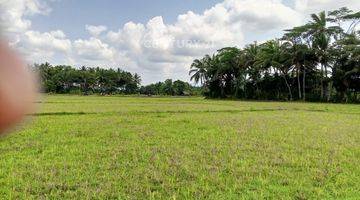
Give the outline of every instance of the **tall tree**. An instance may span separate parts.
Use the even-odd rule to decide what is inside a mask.
[[[321,87],[321,98],[324,100],[326,94],[328,100],[329,98],[329,92],[326,90],[330,90],[328,78],[328,69],[330,66],[331,58],[329,54],[329,51],[331,47],[331,38],[343,30],[337,26],[328,26],[329,18],[328,19],[324,10],[318,14],[311,14],[312,21],[305,25],[308,29],[306,35],[311,38],[312,42],[312,46],[315,50],[318,58],[318,61],[321,67],[321,81],[320,79]]]
[[[271,68],[280,72],[284,80],[286,86],[288,90],[290,100],[293,100],[292,91],[291,92],[291,87],[288,80],[288,74],[292,67],[291,60],[291,56],[288,51],[287,48],[286,44],[281,44],[280,40],[273,40],[266,42],[262,47],[257,63],[267,67],[267,68]]]
[[[199,59],[194,60],[191,66],[189,74],[191,76],[190,80],[195,82],[197,85],[200,81],[200,84],[203,84],[207,77],[206,78],[207,69],[209,62],[210,58],[211,59],[209,55],[206,55],[204,58],[199,60]]]

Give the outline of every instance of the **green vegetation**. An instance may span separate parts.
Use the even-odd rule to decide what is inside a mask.
[[[240,49],[236,47],[228,47],[218,50],[216,54],[195,60],[192,65],[190,71],[191,79],[203,85],[206,96],[213,98],[224,98],[229,97],[245,99],[284,100],[305,100],[329,102],[360,102],[360,32],[357,26],[360,22],[360,12],[354,12],[346,8],[342,8],[327,13],[311,14],[312,21],[302,26],[287,30],[282,38],[268,41],[262,44],[254,43]]]
[[[137,74],[132,74],[129,72],[124,71],[119,68],[115,70],[113,69],[109,69],[82,67],[79,70],[71,66],[61,65],[53,66],[47,62],[42,64],[36,64],[31,68],[38,73],[40,77],[43,92],[47,93],[68,94],[68,93],[75,94],[82,94],[86,95],[93,94],[100,94],[104,95],[117,94],[132,94],[155,95],[182,96],[201,95],[201,88],[192,86],[188,83],[178,80],[174,82],[170,79],[158,83],[140,87],[141,77]]]
[[[149,95],[158,95],[177,96],[200,96],[203,90],[199,87],[192,86],[188,83],[178,80],[173,82],[172,79],[168,79],[163,82],[159,82],[154,84],[150,84],[146,86],[142,86],[139,91],[140,94]]]
[[[12,134],[0,139],[0,199],[90,199],[144,199],[263,199],[357,199],[360,195],[360,170],[359,166],[360,154],[360,107],[355,105],[300,103],[256,102],[205,100],[201,98],[149,98],[127,97],[73,96],[46,96],[43,101],[42,110],[32,116],[33,123]]]
[[[116,93],[129,94],[133,94],[137,92],[141,81],[140,75],[124,71],[119,68],[117,70],[111,69],[93,68],[81,67],[79,70],[71,66],[62,65],[54,66],[48,63],[44,63],[42,64],[35,64],[32,68],[39,74],[43,91],[47,93],[58,93],[63,94],[65,93],[82,94],[86,95],[95,93],[102,94],[112,94]]]

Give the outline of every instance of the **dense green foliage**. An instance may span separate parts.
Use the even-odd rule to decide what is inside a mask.
[[[0,139],[0,199],[7,199],[359,199],[360,171],[359,165],[360,155],[360,105],[271,102],[219,101],[200,98],[152,98],[100,96],[47,96],[43,101],[41,111],[35,115],[33,123],[15,133]]]
[[[65,93],[90,94],[94,93],[107,94],[121,93],[126,94],[133,94],[137,92],[140,84],[141,80],[139,75],[124,71],[120,69],[115,70],[113,69],[91,68],[81,67],[79,70],[70,66],[53,66],[48,63],[44,63],[39,65],[35,63],[34,68],[39,74],[41,82],[44,92],[51,93]]]
[[[54,93],[63,94],[67,93],[78,94],[91,94],[96,93],[105,95],[106,94],[133,94],[156,95],[183,96],[196,95],[201,95],[201,88],[192,86],[189,83],[178,80],[174,82],[170,79],[158,83],[140,87],[141,78],[138,74],[134,74],[118,69],[116,70],[112,69],[92,68],[82,67],[79,69],[69,66],[65,66],[61,65],[57,66],[53,66],[48,63],[36,64],[32,68],[39,74],[42,88],[45,93]]]
[[[232,97],[246,99],[285,100],[292,100],[297,99],[317,101],[350,102],[360,102],[360,33],[357,28],[360,21],[360,12],[354,12],[346,8],[341,9],[327,13],[323,12],[311,15],[312,21],[302,26],[287,30],[284,36],[280,39],[271,40],[261,44],[256,43],[248,45],[242,49],[234,47],[223,48],[211,56],[207,55],[203,58],[195,60],[192,65],[190,73],[192,80],[203,85],[206,96],[214,98]]]
[[[177,96],[181,96],[200,95],[201,93],[201,88],[195,87],[190,85],[189,83],[178,80],[173,82],[171,79],[168,79],[163,82],[159,82],[154,84],[150,84],[146,86],[142,86],[139,91],[140,91],[140,94],[151,95],[164,95]]]

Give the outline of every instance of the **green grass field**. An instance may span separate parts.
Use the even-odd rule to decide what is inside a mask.
[[[266,102],[256,102],[205,100],[201,98],[162,98],[74,96],[46,96],[38,113],[32,116],[32,123],[0,139],[0,199],[48,198],[55,199],[184,199],[333,199],[358,199],[360,195],[360,105]]]

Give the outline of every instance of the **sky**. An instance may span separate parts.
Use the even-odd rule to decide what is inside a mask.
[[[319,12],[323,10],[331,10],[346,6],[356,11],[360,10],[360,0],[354,0],[151,0],[4,0],[0,0],[0,17],[1,33],[7,40],[12,48],[19,52],[29,64],[47,62],[55,65],[59,64],[70,65],[77,67],[86,66],[90,67],[119,68],[142,75],[142,84],[147,84],[162,81],[168,78],[189,81],[188,71],[193,60],[216,52],[216,50],[226,46],[234,46],[241,47],[254,41],[260,42],[281,36],[282,30],[306,23],[309,19],[309,14]]]

